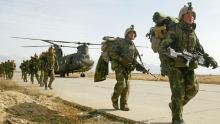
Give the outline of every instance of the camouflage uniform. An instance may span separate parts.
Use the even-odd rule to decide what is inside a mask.
[[[55,79],[55,74],[54,72],[57,68],[58,70],[58,65],[55,53],[54,54],[54,50],[51,46],[46,54],[45,52],[45,54],[42,57],[43,63],[42,63],[44,68],[43,71],[44,78],[43,80],[45,87],[46,90],[48,86],[51,90],[52,88],[52,83]],[[50,77],[49,83],[47,86],[48,77]]]
[[[4,69],[3,62],[1,62],[0,67],[0,77],[3,77],[4,79]]]
[[[189,65],[190,66],[186,66],[186,60],[183,58],[178,56],[176,59],[172,59],[163,54],[164,51],[169,47],[173,48],[176,52],[183,52],[183,50],[186,50],[191,53],[201,53],[205,55],[207,60],[207,68],[211,63],[211,66],[216,67],[217,67],[217,64],[214,59],[204,52],[203,48],[199,42],[194,30],[195,30],[195,24],[190,24],[192,25],[187,24],[182,20],[182,16],[188,12],[192,12],[195,19],[195,13],[191,8],[184,6],[181,10],[179,20],[180,18],[180,22],[176,24],[173,28],[168,31],[166,36],[162,43],[161,42],[159,53],[160,51],[161,67],[163,72],[160,72],[168,76],[170,84],[170,86],[172,94],[171,98],[171,102],[169,105],[172,111],[172,124],[180,124],[184,123],[182,116],[183,108],[183,106],[187,104],[197,93],[199,89],[199,84],[196,78],[194,71],[197,67],[197,62],[195,61],[191,61]]]
[[[37,54],[36,56],[36,53],[34,57],[31,57],[30,61],[29,59],[29,69],[31,77],[30,77],[32,84],[34,81],[34,77],[35,75],[38,82],[39,84],[39,77],[38,73],[39,67],[39,60]]]
[[[136,59],[138,54],[137,50],[133,43],[133,41],[127,38],[127,34],[131,32],[134,32],[136,36],[136,33],[133,27],[131,27],[127,29],[125,33],[125,39],[119,38],[118,37],[118,41],[116,45],[112,46],[112,50],[110,50],[108,54],[109,54],[111,61],[111,66],[112,68],[115,72],[117,83],[115,84],[114,91],[112,96],[112,100],[113,106],[115,109],[119,109],[118,104],[118,100],[120,96],[120,109],[123,110],[128,111],[129,109],[127,105],[128,95],[129,97],[130,85],[129,80],[131,76],[131,70],[132,72],[135,68]]]
[[[22,78],[24,82],[25,82],[29,81],[27,79],[27,75],[29,70],[29,66],[28,63],[29,63],[27,59],[26,61],[24,61],[21,63],[20,68],[22,72]]]
[[[5,67],[5,62],[2,62],[1,64],[2,68],[1,66],[2,70],[2,76],[5,80],[6,76]]]
[[[9,61],[8,65],[9,71],[8,73],[10,74],[8,74],[9,76],[8,75],[9,79],[12,79],[14,74],[14,70],[16,69],[16,65],[14,61],[15,60],[10,60],[12,61]]]
[[[12,79],[13,77],[14,71],[16,67],[14,60],[7,60],[9,61],[2,62],[1,66],[2,64],[2,73],[4,78],[7,79]]]
[[[9,79],[9,64],[10,60],[6,61],[5,61],[4,65],[5,69],[5,79]]]
[[[40,82],[40,86],[43,87],[44,85],[43,81],[44,77],[44,61],[46,61],[46,52],[45,52],[41,53],[41,55],[39,57],[39,66],[40,76],[39,80]]]

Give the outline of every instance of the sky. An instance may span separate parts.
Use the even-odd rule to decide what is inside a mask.
[[[13,36],[28,37],[46,39],[83,42],[102,43],[102,37],[106,36],[123,37],[125,29],[129,27],[132,23],[134,25],[137,32],[137,37],[135,41],[136,45],[148,46],[150,48],[139,48],[139,52],[143,55],[143,62],[152,67],[159,67],[160,62],[157,54],[153,53],[150,47],[150,41],[144,36],[154,24],[152,20],[152,16],[154,12],[158,11],[173,17],[178,17],[179,11],[188,1],[184,0],[61,0],[0,0],[0,55],[3,59],[1,61],[5,59],[12,58],[19,62],[23,59],[27,59],[35,53],[39,54],[48,48],[25,48],[20,46],[31,45],[48,45],[41,41],[20,40],[11,38]],[[212,0],[212,2],[205,0],[191,0],[192,4],[196,12],[196,19],[195,21],[197,25],[196,32],[205,50],[210,56],[214,57],[220,65],[220,43],[219,39],[220,19],[220,9],[219,7],[220,1],[216,0]],[[201,67],[195,71],[199,74],[220,74],[220,68],[214,70]],[[100,55],[101,51],[92,49],[89,52],[93,60],[97,61]],[[62,49],[65,55],[76,52],[76,49],[64,48]]]

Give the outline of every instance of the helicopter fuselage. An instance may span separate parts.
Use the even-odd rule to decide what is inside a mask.
[[[62,76],[60,77],[65,77],[65,74],[69,75],[67,74],[71,73],[80,72],[82,73],[91,69],[94,63],[94,61],[90,59],[90,57],[88,53],[88,46],[82,45],[77,47],[78,50],[77,53],[71,54],[64,56],[63,57],[61,48],[56,48],[55,46],[56,56],[57,54],[57,59],[59,67],[59,69],[55,71],[56,74],[60,74]]]

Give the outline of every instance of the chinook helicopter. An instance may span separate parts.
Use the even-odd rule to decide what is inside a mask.
[[[60,74],[61,77],[65,77],[65,75],[69,76],[69,73],[73,73],[80,72],[80,77],[85,77],[85,72],[89,70],[93,67],[94,62],[90,57],[88,53],[88,45],[100,45],[102,44],[87,43],[81,42],[77,42],[59,41],[54,40],[38,39],[33,38],[15,37],[11,37],[13,38],[22,39],[35,40],[39,40],[50,44],[51,45],[41,46],[22,46],[25,47],[46,47],[53,46],[55,50],[55,54],[56,54],[59,66],[59,70],[55,70],[55,74]],[[77,52],[72,54],[66,55],[64,57],[61,47],[77,48]],[[69,46],[61,45],[56,44],[55,42],[66,43],[71,43],[79,45],[77,47],[73,46]],[[90,48],[93,49],[97,49],[95,48]]]

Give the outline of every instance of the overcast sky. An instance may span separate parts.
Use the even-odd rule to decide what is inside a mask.
[[[12,36],[30,37],[37,38],[60,40],[75,41],[99,43],[101,42],[103,36],[116,36],[123,37],[125,29],[129,27],[132,23],[134,25],[137,32],[137,37],[135,41],[135,45],[141,45],[150,47],[150,42],[145,36],[151,26],[153,26],[152,16],[154,12],[159,11],[169,16],[178,17],[179,11],[188,1],[184,0],[0,0],[0,56],[11,56],[19,58],[27,58],[35,53],[40,53],[48,48],[22,48],[23,45],[43,45],[47,44],[40,41],[19,40],[10,38]],[[220,0],[214,0],[210,1],[204,0],[192,0],[193,6],[197,13],[196,21],[197,25],[196,31],[202,45],[207,53],[214,57],[220,65],[220,42],[219,37],[220,23]],[[151,48],[145,49],[139,49],[140,53],[143,54],[143,59],[144,63],[158,66],[160,62],[159,63],[158,55],[152,52]],[[216,74],[220,74],[220,69],[212,70],[199,67],[201,68],[196,71],[199,73]],[[100,50],[90,50],[90,54],[96,62],[100,54]],[[76,52],[75,49],[64,48],[64,54]]]

